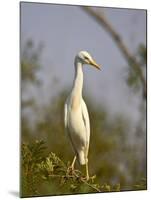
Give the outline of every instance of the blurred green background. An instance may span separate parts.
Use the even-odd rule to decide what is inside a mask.
[[[114,9],[108,8],[90,8],[90,10],[76,6],[67,6],[45,4],[21,3],[21,110],[21,196],[33,196],[80,193],[97,192],[93,187],[99,188],[100,191],[112,191],[135,190],[146,189],[146,97],[146,19],[146,12],[142,10]],[[89,112],[91,127],[91,138],[89,156],[89,166],[90,176],[97,175],[94,179],[87,183],[82,182],[74,177],[73,179],[62,179],[48,176],[56,174],[61,176],[65,174],[69,165],[73,158],[74,154],[64,130],[63,117],[64,103],[71,89],[74,69],[73,64],[73,60],[75,55],[80,48],[91,51],[98,62],[103,61],[101,75],[91,69],[84,72],[85,80],[83,93]],[[83,33],[72,36],[72,31],[66,35],[66,28],[70,29],[70,23]],[[70,21],[64,21],[64,26],[61,26],[58,21],[62,17],[66,18]],[[122,33],[124,23],[128,25],[127,32]],[[89,31],[95,26],[96,37]],[[82,171],[81,167],[76,162],[76,169]],[[126,46],[128,52],[127,56],[123,51]],[[68,44],[60,43],[62,40],[68,41]],[[49,39],[55,43],[46,43]],[[79,24],[80,17],[85,16]],[[58,31],[61,35],[61,39],[59,38]],[[133,32],[136,27],[138,31]],[[106,36],[108,39],[101,39]],[[53,13],[52,10],[59,11]],[[41,27],[45,23],[45,28]],[[132,30],[133,35],[129,35]],[[102,35],[98,34],[99,30]],[[80,15],[75,15],[79,12]],[[68,18],[71,14],[71,19]],[[47,18],[48,21],[43,20]]]

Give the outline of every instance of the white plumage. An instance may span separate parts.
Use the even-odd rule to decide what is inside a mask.
[[[88,155],[90,136],[90,125],[89,116],[88,112],[87,107],[82,97],[83,79],[83,64],[88,64],[100,69],[99,65],[92,58],[88,52],[84,51],[80,51],[75,58],[75,63],[74,61],[75,69],[75,75],[72,90],[66,101],[64,108],[64,121],[66,130],[75,153],[75,156],[72,165],[73,169],[74,165],[76,159],[76,157],[81,165],[86,165],[86,176],[87,180],[89,178],[88,169]]]

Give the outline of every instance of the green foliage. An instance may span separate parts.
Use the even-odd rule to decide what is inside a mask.
[[[121,191],[120,183],[112,185],[105,183],[101,185],[98,184],[96,175],[94,175],[88,180],[86,180],[85,175],[80,171],[75,168],[73,172],[70,167],[71,162],[64,163],[54,152],[47,153],[46,148],[44,141],[35,141],[34,143],[28,144],[23,143],[21,147],[21,197],[39,196],[44,195],[70,194],[85,193],[107,192],[114,191]],[[146,189],[146,179],[143,179],[133,187],[135,190]]]
[[[138,91],[138,90],[140,87],[140,80],[137,72],[135,71],[131,68],[129,68],[129,74],[127,79],[127,83],[130,87],[134,87],[132,88],[136,90],[134,91]]]
[[[135,92],[140,90],[141,86],[141,84],[138,70],[137,69],[135,66],[135,62],[134,64],[130,59],[129,63],[130,61],[130,66],[129,65],[128,71],[128,75],[126,81],[127,83]],[[139,62],[142,67],[143,65],[146,71],[147,55],[147,48],[142,44],[140,44],[137,50],[137,53],[136,58]],[[131,66],[130,68],[131,64],[133,67],[133,69]],[[142,70],[141,68],[140,70]]]
[[[146,190],[147,188],[147,182],[146,178],[142,178],[139,182],[138,181],[136,185],[134,185],[134,190],[143,190],[141,189]]]
[[[141,65],[146,65],[147,61],[147,48],[144,46],[146,45],[140,44],[138,48],[138,54],[140,58],[140,61]]]
[[[42,141],[36,141],[35,143],[30,145],[28,144],[23,143],[21,147],[21,196],[34,195],[38,194],[37,187],[37,183],[38,185],[41,181],[41,177],[39,175],[39,171],[37,167],[45,158],[44,155],[44,148],[45,150],[44,142]]]
[[[60,194],[84,193],[91,192],[100,192],[100,186],[94,182],[95,176],[92,177],[87,181],[82,173],[78,170],[71,171],[70,166],[70,161],[66,164],[58,157],[52,152],[45,156],[45,146],[43,141],[36,141],[35,143],[29,144],[22,144],[21,164],[22,168],[21,175],[22,182],[21,187],[21,197],[33,196],[37,196],[42,194],[42,193],[51,195]],[[43,185],[45,185],[46,191],[41,191]],[[52,184],[54,186],[51,188]],[[47,189],[50,187],[50,190]]]
[[[29,86],[39,86],[41,83],[37,76],[37,73],[40,68],[40,60],[43,46],[42,44],[36,45],[35,44],[32,40],[29,39],[23,46],[21,50],[21,79],[22,83],[21,88],[22,86],[21,96],[22,100],[21,103],[22,109],[30,107],[31,108],[33,108],[35,106],[35,102],[36,102],[34,98],[27,95],[28,93]],[[27,98],[27,96],[29,96],[29,98]],[[24,97],[25,95],[26,97]]]
[[[42,47],[41,43],[37,48],[35,45],[32,40],[28,40],[25,44],[21,52],[21,77],[22,81],[34,82],[38,83],[38,80],[36,76],[36,71],[39,69],[40,65],[39,66],[41,52],[42,48]]]

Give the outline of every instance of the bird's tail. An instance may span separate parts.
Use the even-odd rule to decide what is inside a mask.
[[[78,153],[78,160],[80,164],[81,165],[85,165],[88,161],[87,157],[86,159],[84,153],[85,152],[81,151]]]

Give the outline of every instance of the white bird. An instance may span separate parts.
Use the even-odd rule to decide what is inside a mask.
[[[74,169],[74,165],[77,157],[80,164],[82,165],[86,165],[86,177],[87,181],[89,179],[88,164],[88,155],[90,136],[90,125],[89,116],[86,104],[85,103],[82,96],[83,80],[83,65],[86,64],[91,65],[97,68],[98,69],[100,69],[100,67],[91,56],[88,52],[85,51],[81,51],[76,55],[74,63],[75,67],[75,75],[71,92],[67,99],[65,103],[64,110],[64,121],[65,127],[74,151],[75,152],[75,156],[72,163],[71,168]]]

